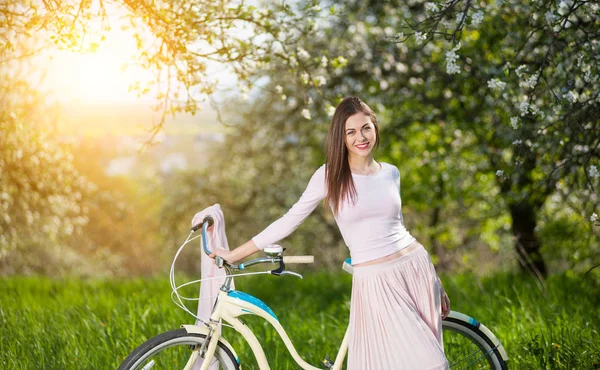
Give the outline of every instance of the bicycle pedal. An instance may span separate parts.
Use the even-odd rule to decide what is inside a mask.
[[[334,363],[328,356],[325,356],[325,359],[322,360],[322,365],[326,367],[327,369],[331,369],[333,367]]]

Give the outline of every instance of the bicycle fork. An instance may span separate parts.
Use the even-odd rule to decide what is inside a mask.
[[[200,357],[204,359],[203,363],[199,370],[208,370],[209,367],[214,355],[220,336],[220,332],[218,329],[218,324],[220,323],[210,320],[209,327],[209,331],[205,340],[201,347],[198,351],[194,351],[196,358]],[[185,369],[190,370],[192,369],[191,365],[190,367],[186,366]],[[190,364],[193,365],[195,361]]]

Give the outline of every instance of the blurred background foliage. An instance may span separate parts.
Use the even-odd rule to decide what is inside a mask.
[[[212,14],[225,12],[235,19],[254,25],[264,44],[230,34],[236,22],[205,29],[196,36],[217,48],[214,55],[182,48],[195,40],[179,37],[197,22],[198,13],[180,14],[186,2],[165,2],[164,11],[146,12],[133,2],[121,4],[139,25],[171,48],[163,53],[137,55],[140,63],[164,72],[174,67],[173,80],[183,84],[182,91],[157,91],[159,119],[144,132],[132,118],[106,111],[85,111],[74,124],[71,107],[60,109],[31,76],[31,70],[43,70],[43,63],[26,61],[38,50],[16,33],[20,27],[26,31],[41,21],[36,17],[56,15],[61,9],[37,5],[36,12],[20,17],[8,15],[20,6],[9,2],[2,6],[3,41],[0,77],[0,275],[41,275],[120,276],[164,274],[177,246],[186,238],[193,214],[215,203],[222,204],[231,248],[248,240],[291,207],[301,194],[311,175],[324,161],[324,144],[333,107],[345,96],[358,95],[376,111],[380,122],[382,143],[374,157],[400,168],[404,219],[409,230],[430,250],[439,269],[447,272],[464,271],[481,274],[522,268],[540,276],[565,271],[598,273],[600,230],[592,214],[598,210],[598,177],[590,168],[599,165],[598,62],[579,30],[589,31],[587,42],[596,49],[600,15],[590,2],[569,2],[573,13],[591,11],[590,16],[580,15],[575,27],[563,27],[550,36],[540,31],[535,44],[518,49],[539,24],[526,21],[542,16],[543,9],[564,16],[552,1],[536,7],[518,2],[483,2],[475,6],[486,9],[483,23],[461,24],[455,10],[474,13],[477,9],[457,8],[446,16],[454,22],[446,30],[461,28],[462,73],[448,73],[448,51],[457,44],[431,36],[422,41],[401,32],[407,19],[424,22],[432,15],[421,2],[331,4],[299,1],[294,9],[266,3],[262,8],[227,10],[211,5]],[[349,255],[330,212],[321,205],[283,244],[292,254],[315,253],[317,266],[336,267]],[[213,104],[209,114],[189,118],[200,109],[200,99],[185,100],[178,94],[196,87],[208,96],[215,90],[203,63],[214,57],[230,66],[239,84],[239,93]],[[67,49],[77,47],[79,23],[70,33],[49,22],[44,29],[63,38],[56,44]],[[554,89],[563,85],[590,100],[551,102]],[[527,87],[515,69],[526,64],[532,76],[540,67],[545,83]],[[180,268],[191,274],[198,269],[198,251],[190,251]],[[109,171],[112,162],[119,158],[136,162],[118,175]],[[173,153],[187,159],[183,165],[162,167]],[[141,148],[125,144],[130,137],[155,143]],[[501,78],[509,85],[502,89],[490,88],[490,79]],[[524,113],[515,97],[529,96],[530,107]],[[169,29],[169,11],[182,20]],[[180,114],[168,122],[169,113]]]

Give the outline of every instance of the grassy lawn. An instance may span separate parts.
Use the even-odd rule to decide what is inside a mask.
[[[151,336],[194,321],[171,302],[168,278],[138,280],[54,280],[43,278],[0,278],[0,369],[115,369],[129,352]],[[600,368],[600,281],[595,276],[581,277],[566,274],[553,276],[545,281],[543,289],[529,278],[518,275],[499,274],[482,279],[469,275],[448,276],[443,279],[454,309],[472,316],[490,328],[504,344],[510,358],[510,369],[587,369]],[[237,288],[260,298],[274,310],[299,352],[307,361],[316,365],[325,355],[334,358],[343,336],[348,317],[351,277],[344,273],[307,272],[303,281],[292,277],[256,276],[237,278]],[[297,369],[272,327],[254,317],[243,317],[261,341],[273,369]],[[225,328],[224,335],[235,348],[246,370],[258,368],[248,346],[231,329]],[[197,288],[190,288],[189,294],[194,294]]]

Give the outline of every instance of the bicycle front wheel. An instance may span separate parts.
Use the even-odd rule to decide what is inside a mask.
[[[443,321],[443,340],[445,353],[449,364],[450,369],[482,369],[507,370],[507,365],[503,355],[503,348],[499,341],[484,327],[471,318],[464,315],[455,313],[454,315],[450,316]]]
[[[162,369],[191,369],[191,363],[197,357],[197,352],[202,346],[206,338],[204,334],[189,333],[184,329],[179,329],[166,332],[150,339],[137,348],[123,361],[118,370],[139,370]],[[233,354],[226,346],[219,342],[216,349],[211,365],[218,364],[217,370],[239,370],[240,368],[238,361]]]

